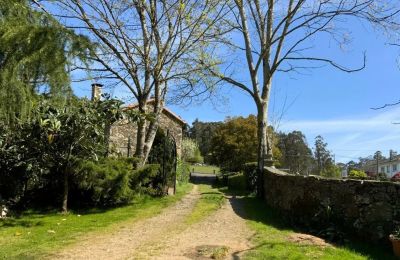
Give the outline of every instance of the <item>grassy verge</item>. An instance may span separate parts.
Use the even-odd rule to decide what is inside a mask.
[[[209,185],[199,185],[199,189],[201,196],[190,215],[186,219],[185,223],[189,225],[200,221],[217,210],[222,206],[225,201],[223,193],[219,192],[218,189],[213,188]]]
[[[171,196],[160,198],[153,198],[146,196],[138,197],[131,205],[107,210],[95,209],[88,211],[81,212],[77,211],[66,215],[61,215],[57,213],[43,214],[39,214],[32,212],[27,212],[18,218],[11,218],[4,220],[0,220],[0,259],[15,259],[38,258],[51,251],[59,249],[78,240],[89,232],[96,232],[103,233],[112,229],[114,225],[126,221],[134,221],[153,216],[161,212],[162,209],[178,201],[191,189],[192,185],[188,184],[179,187],[176,196]]]
[[[191,165],[190,167],[190,171],[193,172],[193,171],[197,173],[212,174],[215,172],[217,175],[220,171],[219,167],[215,166],[205,165],[199,166],[201,165]]]
[[[393,259],[390,249],[385,249],[368,245],[362,243],[352,242],[345,246],[324,246],[312,244],[308,241],[300,242],[291,239],[296,232],[285,224],[280,217],[273,210],[268,208],[262,200],[250,197],[244,197],[241,202],[245,209],[245,217],[251,229],[255,231],[255,235],[252,240],[254,247],[245,255],[245,259]]]

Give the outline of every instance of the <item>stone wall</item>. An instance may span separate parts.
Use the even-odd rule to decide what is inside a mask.
[[[265,198],[268,205],[277,210],[287,219],[293,223],[316,230],[320,230],[329,226],[333,226],[350,235],[356,236],[367,241],[378,242],[387,242],[388,236],[400,222],[400,184],[388,182],[330,179],[313,176],[308,176],[291,175],[273,168],[267,168],[264,177]]]
[[[128,143],[130,144],[129,153],[132,156],[135,152],[136,147],[137,125],[136,123],[130,123],[126,120],[122,120],[115,123],[111,126],[109,139],[110,143],[110,148],[124,156],[128,156]],[[169,134],[172,136],[176,143],[177,151],[177,155],[179,159],[181,155],[181,148],[183,133],[183,129],[182,123],[168,114],[163,112],[160,117],[159,126],[162,129],[166,132],[169,131]]]

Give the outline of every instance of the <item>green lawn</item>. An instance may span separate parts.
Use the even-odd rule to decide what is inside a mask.
[[[244,212],[244,216],[247,220],[249,227],[256,232],[252,240],[254,247],[245,254],[245,259],[347,259],[395,259],[391,253],[391,249],[383,248],[353,241],[345,246],[341,246],[325,247],[303,243],[294,242],[290,240],[290,236],[296,233],[295,231],[283,222],[279,215],[265,205],[264,201],[251,197],[244,197],[241,201],[245,208]]]
[[[197,173],[201,173],[210,174],[216,173],[216,174],[220,172],[220,171],[219,167],[215,166],[205,165],[201,166],[197,165],[191,165],[190,167],[190,171],[193,172],[193,171]]]
[[[38,258],[51,251],[59,249],[76,241],[89,232],[97,232],[104,233],[113,228],[115,223],[121,223],[125,221],[135,221],[153,216],[161,212],[162,209],[178,201],[191,189],[192,185],[188,184],[179,187],[176,196],[171,196],[160,198],[153,198],[146,196],[139,197],[130,205],[113,209],[103,210],[78,211],[63,215],[56,213],[42,214],[31,212],[27,212],[18,218],[11,218],[4,220],[0,220],[0,259],[15,259]]]
[[[187,218],[185,222],[189,225],[200,221],[214,212],[220,208],[226,201],[224,198],[224,194],[218,191],[218,189],[213,188],[209,185],[199,185],[199,189],[201,196],[190,215]]]

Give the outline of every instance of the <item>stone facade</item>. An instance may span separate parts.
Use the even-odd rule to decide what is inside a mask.
[[[113,151],[124,156],[132,156],[135,152],[136,147],[137,125],[136,123],[130,123],[125,119],[124,119],[113,124],[110,129],[110,136],[109,138],[111,151]],[[174,140],[176,144],[177,154],[179,159],[181,155],[181,149],[183,134],[183,129],[186,123],[182,119],[171,112],[168,108],[164,108],[164,109],[160,117],[159,127],[165,131],[165,133],[169,132],[169,134]],[[128,109],[134,109],[133,107]]]
[[[358,237],[367,241],[378,242],[387,242],[389,234],[400,224],[400,184],[388,182],[353,180],[330,179],[312,176],[308,176],[291,175],[273,168],[267,168],[264,177],[265,198],[268,205],[277,210],[287,219],[293,223],[297,224],[318,230],[332,224],[343,232]]]

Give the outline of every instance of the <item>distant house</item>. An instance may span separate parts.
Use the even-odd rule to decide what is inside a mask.
[[[116,122],[110,127],[109,138],[110,149],[124,156],[131,156],[135,153],[136,147],[137,125],[135,122],[129,122],[128,119],[123,119],[117,122]],[[159,126],[167,134],[173,139],[176,145],[176,153],[179,159],[181,155],[181,149],[183,134],[183,129],[187,123],[183,119],[166,107],[164,107],[160,117]],[[98,84],[92,84],[92,99],[100,98],[102,85]],[[138,104],[133,104],[125,107],[125,109],[138,109]],[[150,99],[147,104],[153,107],[155,103],[154,99]]]
[[[338,163],[337,165],[340,169],[342,179],[343,178],[349,177],[348,176],[348,169],[346,165],[347,164],[342,163]]]
[[[375,160],[377,159],[367,161],[363,167],[362,167],[365,172],[370,176],[376,176],[378,169],[378,173],[384,173],[389,178],[393,177],[396,173],[400,172],[400,155],[398,155],[395,152],[391,151],[389,158],[382,159],[380,160]]]

